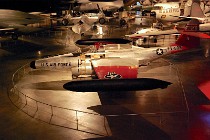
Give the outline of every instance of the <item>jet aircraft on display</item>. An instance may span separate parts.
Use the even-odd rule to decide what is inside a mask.
[[[107,1],[101,0],[84,0],[86,1],[81,0],[77,0],[78,3],[80,3],[82,4],[73,8],[73,12],[74,11],[89,13],[87,12],[92,11],[96,10],[100,13],[96,16],[94,17],[90,17],[88,18],[94,22],[97,22],[101,24],[106,24],[104,23],[110,20],[108,19],[114,18],[116,17],[108,17],[105,13],[105,12],[110,11],[116,11],[125,6],[128,6],[136,2],[136,0],[111,0]],[[63,25],[67,25],[70,21],[75,19],[76,20],[80,18],[76,17],[72,17],[69,15],[68,15],[64,17],[62,21]],[[125,25],[128,19],[124,18],[123,16],[119,16],[120,25]],[[114,14],[109,14],[109,16],[112,16]],[[87,23],[87,24],[91,25],[88,23]],[[124,14],[119,14],[122,15]]]
[[[205,25],[210,26],[210,17],[206,17],[204,13],[199,4],[200,3],[194,2],[193,2],[191,6],[190,16],[179,16],[177,17],[182,18],[195,19],[200,20],[198,21],[203,24],[200,25],[207,24]],[[174,15],[170,15],[173,16],[174,18]]]
[[[79,17],[73,17],[69,14],[70,15],[65,16],[63,20],[62,21],[63,25],[68,25],[69,23],[70,22],[74,24],[72,27],[72,29],[75,33],[80,34],[81,34],[87,31],[97,22],[99,22],[103,20],[103,23],[107,22],[106,21],[104,17],[100,16],[89,16],[85,14],[84,14]]]
[[[129,37],[132,38],[137,38],[136,43],[136,45],[143,45],[141,44],[146,43],[147,39],[147,38],[152,39],[153,39],[153,42],[156,43],[157,43],[157,38],[153,36],[149,35],[148,36],[146,35],[141,35],[143,34],[152,33],[156,33],[162,31],[161,29],[150,27],[152,28],[143,28],[135,32],[134,34],[130,35],[124,35]],[[139,38],[141,37],[144,39]]]
[[[169,22],[177,21],[178,19],[178,17],[169,16],[172,15],[177,16],[181,16],[181,12],[180,8],[179,4],[180,6],[179,2],[168,2],[166,3],[158,3],[154,5],[153,10],[151,10],[151,15],[155,16],[157,20],[160,20],[162,22],[167,22],[171,21]]]
[[[44,18],[40,16],[27,13],[15,10],[1,9],[0,10],[0,33],[2,34],[6,34],[11,35],[12,39],[17,40],[19,35],[26,34],[42,30],[39,28],[38,28],[27,26],[26,25],[43,22]]]
[[[196,18],[200,17],[201,21],[202,19],[204,23],[206,19],[207,21],[207,17],[204,19],[205,16],[203,12],[207,9],[201,9],[202,4],[201,4],[197,2],[193,2],[192,0],[189,0],[185,3],[173,2],[162,3],[158,3],[154,5],[153,10],[151,10],[151,15],[155,17],[158,21],[159,22],[164,23],[173,22],[177,22],[185,20],[186,18],[193,17],[191,18],[198,17]]]
[[[155,29],[151,30],[147,29],[147,32],[137,32],[133,34],[128,35],[124,35],[129,37],[132,38],[137,38],[137,39],[142,37],[146,38],[152,36],[165,35],[176,34],[180,34],[179,30],[175,28],[176,29],[165,30]]]
[[[205,38],[210,39],[210,36],[206,34],[198,32],[194,32],[185,30],[181,34],[177,41],[173,44],[171,46],[165,47],[144,48],[133,46],[128,49],[119,49],[118,45],[115,49],[108,50],[101,48],[97,52],[92,52],[78,55],[78,54],[71,53],[52,57],[45,58],[34,61],[32,61],[30,65],[32,69],[51,70],[71,70],[72,74],[72,78],[75,78],[83,76],[87,76],[96,77],[99,79],[136,79],[138,74],[138,69],[149,64],[151,62],[157,59],[167,55],[189,50],[196,47],[200,45],[200,38]],[[194,25],[193,21],[188,24]]]
[[[110,18],[114,18],[112,17],[106,17],[104,13],[100,12],[99,13],[94,15],[93,14],[91,15],[92,14],[87,15],[89,14],[84,14],[78,17],[72,17],[71,14],[66,15],[63,19],[62,21],[63,25],[67,26],[69,23],[78,24],[80,21],[80,25],[81,23],[85,23],[89,25],[93,25],[95,23],[105,24],[105,22],[107,22]]]

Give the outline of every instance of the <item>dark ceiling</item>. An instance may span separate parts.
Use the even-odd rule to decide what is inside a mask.
[[[0,0],[1,1],[0,8],[1,9],[6,9],[19,10],[27,12],[31,12],[40,11],[40,12],[49,11],[55,12],[60,9],[68,9],[69,7],[69,2],[72,0]]]

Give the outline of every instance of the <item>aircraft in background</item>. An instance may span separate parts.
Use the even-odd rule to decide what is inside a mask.
[[[207,24],[210,23],[210,17],[206,17],[202,9],[201,8],[200,4],[196,2],[193,2],[191,6],[191,10],[189,15],[191,16],[178,16],[178,18],[184,18],[191,19],[195,19],[199,20],[199,22],[203,24]],[[173,17],[174,17],[174,15],[170,15]]]
[[[128,6],[133,4],[138,0],[77,0],[78,3],[81,3],[81,5],[73,8],[74,11],[85,11],[94,10],[98,10],[98,6],[101,10],[107,11],[112,10],[117,10],[121,8],[121,7]]]
[[[160,31],[161,31],[161,29],[150,27],[152,28],[143,28],[137,31],[132,35],[124,35],[129,37],[132,38],[137,38],[136,43],[136,45],[140,46],[141,45],[147,42],[147,37],[149,40],[153,39],[153,42],[156,43],[157,43],[157,38],[153,36],[147,35],[149,36],[145,35],[141,36],[141,37],[140,39],[140,35],[150,33],[156,33]]]
[[[210,31],[210,18],[205,16],[200,6],[197,2],[193,2],[191,6],[191,10],[190,17],[182,16],[178,16],[178,18],[183,18],[192,19],[191,23],[195,24],[194,25],[188,24],[186,24],[185,30],[196,32],[206,32]],[[155,31],[151,30],[149,30],[146,32],[137,32],[133,34],[129,35],[125,35],[132,38],[137,38],[142,37],[146,39],[147,38],[152,36],[167,35],[173,34],[177,35],[178,34],[182,31],[184,30],[184,28],[176,27],[176,28],[168,30],[160,30],[156,29]],[[195,25],[197,26],[194,26]]]
[[[27,34],[38,31],[43,30],[43,29],[28,26],[26,25],[37,23],[43,22],[44,18],[40,16],[27,13],[15,10],[1,9],[0,10],[0,34],[3,35],[11,35],[11,37],[13,40],[17,40],[19,35]]]
[[[84,0],[78,0],[77,2],[82,4],[73,8],[74,13],[75,11],[80,12],[84,12],[88,13],[88,11],[93,11],[95,10],[99,12],[105,14],[101,17],[102,16],[99,16],[98,21],[100,24],[103,24],[111,18],[115,18],[116,17],[112,17],[114,12],[118,11],[120,16],[119,17],[120,26],[122,26],[126,25],[126,24],[129,19],[128,20],[127,15],[125,18],[125,13],[120,13],[124,11],[123,10],[122,8],[126,6],[129,6],[136,2],[136,0],[107,0],[109,1],[101,0],[88,0],[82,1]],[[63,22],[68,21],[64,19]]]
[[[139,67],[146,66],[151,62],[155,60],[164,56],[192,49],[200,45],[200,38],[210,39],[210,36],[206,34],[198,32],[193,32],[183,31],[178,39],[175,43],[170,46],[166,47],[145,48],[133,46],[128,49],[120,49],[116,45],[116,49],[106,50],[93,53],[93,52],[82,54],[80,55],[71,53],[52,57],[45,58],[34,61],[31,62],[30,67],[34,69],[49,70],[72,70],[72,78],[82,77],[83,76],[88,77],[86,76],[96,77],[99,79],[136,79],[138,74]],[[191,22],[188,24],[194,25],[194,21],[192,24]]]
[[[69,23],[73,24],[72,29],[75,33],[83,35],[86,31],[90,30],[90,28],[95,26],[95,28],[97,28],[96,24],[99,23],[102,25],[103,24],[109,20],[110,19],[114,17],[107,17],[102,13],[100,13],[96,15],[91,16],[89,12],[89,16],[88,14],[84,14],[79,17],[72,17],[70,14],[64,18],[62,22],[64,26],[65,25],[68,25]]]
[[[93,26],[97,27],[96,24],[99,23],[101,25],[106,24],[104,23],[109,22],[110,19],[113,19],[117,17],[109,17],[105,16],[105,14],[101,12],[97,13],[99,14],[89,13],[87,13],[82,15],[79,17],[72,17],[70,14],[64,17],[62,21],[63,25],[68,25],[70,23],[75,24],[72,27],[72,29],[74,32],[82,35],[83,34],[87,31]],[[120,22],[119,23],[119,24],[121,27],[127,25],[127,23],[130,19],[134,18],[129,16],[128,15],[127,11],[123,11],[119,16],[119,18],[117,18],[121,20],[115,20]]]
[[[97,22],[101,24],[104,24],[112,18],[114,18],[116,17],[113,17],[113,13],[107,15],[108,11],[116,11],[125,6],[126,6],[130,5],[136,2],[136,0],[113,0],[107,1],[99,0],[84,0],[86,1],[81,0],[77,0],[77,3],[81,3],[82,4],[73,8],[73,12],[81,12],[90,13],[87,11],[92,11],[96,10],[98,13],[99,14],[94,17],[89,17],[91,21],[92,20],[94,21],[92,22]],[[68,14],[68,15],[64,17],[62,21],[63,25],[68,25],[72,20],[76,20],[80,18],[81,17],[72,17],[71,14]],[[128,19],[123,16],[126,14],[122,13],[124,14],[120,14],[119,18],[120,24],[121,25],[125,25]]]
[[[69,24],[76,24],[80,22],[81,22],[85,23],[84,22],[89,25],[93,25],[93,24],[98,22],[99,23],[102,25],[106,23],[109,19],[114,18],[112,17],[106,17],[104,13],[100,12],[98,14],[90,13],[82,14],[81,16],[77,17],[72,17],[71,14],[66,15],[63,19],[62,22],[63,25],[66,26]]]
[[[201,4],[197,2],[193,2],[192,0],[189,0],[185,3],[174,2],[160,3],[155,4],[153,10],[152,10],[150,15],[156,17],[157,21],[162,23],[177,22],[185,20],[190,17],[200,17],[200,19],[199,20],[204,17],[203,11],[209,10],[207,8],[205,9],[201,9]],[[205,19],[203,19],[203,21],[209,19],[207,18]],[[202,17],[201,16],[200,12],[201,14],[202,12]]]
[[[179,2],[168,2],[166,3],[159,3],[155,4],[152,10],[151,11],[150,15],[155,17],[156,19],[161,21],[162,22],[173,22],[178,20],[178,17],[169,16],[172,15],[177,16],[181,16],[181,11]]]
[[[151,38],[152,37],[154,41],[152,42],[157,43],[157,36],[162,35],[167,35],[176,34],[174,35],[180,34],[180,32],[181,30],[185,30],[184,29],[180,29],[180,31],[179,30],[175,28],[175,29],[166,30],[162,30],[155,28],[146,28],[145,30],[144,28],[142,32],[140,29],[140,32],[137,32],[133,34],[128,35],[124,35],[126,36],[134,39],[144,38],[143,39],[144,44],[147,40],[147,38]]]

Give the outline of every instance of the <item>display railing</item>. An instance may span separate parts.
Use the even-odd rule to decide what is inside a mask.
[[[48,104],[46,100],[46,102],[42,102],[34,98],[29,96],[25,93],[21,92],[22,91],[17,88],[17,83],[32,70],[29,65],[28,63],[20,68],[14,73],[12,78],[13,84],[13,88],[10,90],[9,95],[10,99],[14,105],[18,107],[20,109],[25,113],[33,118],[47,123],[53,125],[84,132],[100,136],[108,136],[112,135],[109,126],[109,122],[107,121],[107,117],[108,117],[131,116],[128,118],[130,118],[129,122],[135,121],[134,122],[130,124],[132,128],[132,124],[135,123],[136,118],[135,120],[134,116],[143,116],[154,118],[158,121],[160,126],[165,123],[164,122],[164,115],[171,114],[177,114],[182,113],[182,117],[185,114],[187,119],[188,117],[188,108],[187,106],[187,110],[181,111],[166,112],[144,113],[132,114],[110,115],[102,115],[95,113],[83,111],[75,109],[71,109],[57,106],[50,104]],[[98,125],[93,125],[95,124],[100,124]]]

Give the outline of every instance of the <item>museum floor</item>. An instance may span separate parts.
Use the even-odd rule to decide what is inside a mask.
[[[155,78],[171,82],[167,89],[158,89],[143,91],[121,92],[74,92],[63,89],[63,84],[71,80],[71,71],[66,71],[62,72],[58,71],[47,71],[33,70],[29,68],[28,64],[33,60],[47,56],[61,54],[77,50],[74,41],[80,38],[80,35],[75,35],[66,27],[62,27],[55,30],[27,36],[21,37],[19,41],[14,41],[2,38],[1,39],[0,53],[1,65],[0,73],[1,77],[0,88],[0,139],[75,139],[118,139],[122,140],[133,139],[143,140],[158,139],[169,139],[178,140],[183,139],[195,140],[200,139],[205,140],[210,139],[210,111],[209,100],[205,94],[200,90],[203,84],[207,84],[210,79],[210,74],[209,70],[210,64],[210,60],[206,53],[209,42],[205,39],[198,49],[188,52],[174,55],[159,59],[153,62],[147,67],[140,67],[138,77]],[[85,36],[86,38],[109,37],[121,37],[134,31],[141,26],[130,25],[130,28],[121,28],[104,26],[104,35],[88,32]],[[158,38],[158,42],[155,46],[164,46],[176,41],[174,36],[167,36]],[[13,75],[15,78],[15,89],[13,86]]]

